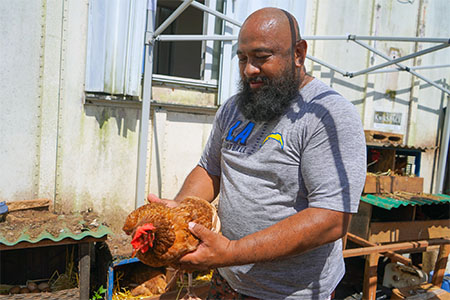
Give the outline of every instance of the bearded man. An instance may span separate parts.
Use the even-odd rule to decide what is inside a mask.
[[[322,82],[306,74],[304,64],[308,44],[300,38],[297,22],[288,12],[275,8],[265,8],[255,12],[246,19],[240,31],[237,52],[241,77],[240,92],[228,100],[217,112],[212,131],[199,163],[187,177],[180,191],[174,200],[149,199],[173,205],[189,194],[213,201],[220,191],[219,214],[222,225],[222,235],[216,234],[197,224],[189,224],[192,232],[202,241],[197,250],[181,258],[181,267],[187,270],[203,270],[218,268],[214,276],[210,293],[210,299],[329,299],[345,272],[341,238],[346,234],[352,213],[356,213],[365,179],[365,140],[359,115],[351,103]]]

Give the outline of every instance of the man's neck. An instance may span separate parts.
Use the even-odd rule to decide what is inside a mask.
[[[314,77],[307,74],[306,73],[299,87],[299,91],[300,90],[304,87],[310,82],[314,79]]]

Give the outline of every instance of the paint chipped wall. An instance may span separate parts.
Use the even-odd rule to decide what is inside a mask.
[[[107,216],[109,222],[116,231],[120,230],[122,219],[135,207],[135,196],[140,115],[139,105],[93,105],[85,104],[84,88],[88,10],[88,0],[78,1],[27,1],[16,1],[13,5],[0,3],[2,28],[8,28],[2,38],[9,47],[2,53],[6,60],[2,60],[4,72],[0,73],[3,93],[2,106],[0,161],[2,168],[0,186],[0,201],[11,201],[35,198],[49,198],[55,201],[55,208],[62,211],[84,210],[90,208]],[[211,127],[214,112],[176,112],[157,107],[151,111],[150,138],[148,155],[147,190],[165,197],[173,197],[186,175],[197,163]],[[154,99],[178,104],[215,106],[216,93],[160,86],[154,89]]]
[[[6,58],[2,69],[7,71],[1,73],[2,91],[2,113],[3,119],[0,123],[2,142],[0,159],[2,166],[0,185],[0,200],[12,201],[35,198],[54,198],[56,209],[67,211],[93,208],[98,211],[108,211],[113,215],[122,216],[134,207],[138,134],[139,128],[139,110],[133,108],[84,106],[84,87],[88,1],[43,1],[15,1],[13,5],[2,2],[0,9],[2,16],[2,39],[9,47],[2,48],[2,56]]]
[[[436,167],[438,155],[436,148],[440,142],[443,119],[443,108],[447,106],[447,96],[442,92],[406,72],[363,75],[352,78],[348,78],[315,63],[307,62],[307,67],[313,75],[325,81],[355,104],[363,120],[365,129],[384,131],[403,134],[408,145],[433,148],[422,154],[421,175],[424,179],[425,192],[431,192],[434,184],[433,177]],[[450,37],[450,19],[446,17],[450,12],[450,6],[446,0],[429,1],[425,0],[370,0],[347,1],[316,0],[307,2],[307,18],[305,35],[346,35],[351,34],[367,36],[444,37]],[[385,62],[385,60],[350,41],[310,41],[309,46],[309,53],[314,56],[346,71],[358,71]],[[405,42],[364,41],[391,58],[402,57],[416,51],[426,49],[437,44]],[[403,63],[408,66],[450,65],[450,49],[447,48]],[[449,88],[450,73],[448,67],[431,70],[417,70],[418,73]],[[374,115],[376,111],[401,114],[401,124],[396,126],[384,126],[374,122]]]
[[[41,197],[54,199],[57,207],[64,210],[92,208],[106,213],[111,220],[119,220],[134,207],[135,198],[137,152],[140,117],[138,106],[84,105],[84,86],[88,0],[78,1],[66,0],[18,1],[13,4],[0,2],[0,25],[8,30],[2,31],[2,41],[9,47],[2,47],[2,69],[6,71],[0,73],[2,120],[0,124],[0,161],[2,168],[0,175],[0,200],[10,201]],[[406,74],[385,73],[348,79],[308,61],[307,67],[313,74],[331,85],[355,104],[363,118],[366,129],[374,129],[373,114],[376,109],[403,113],[402,126],[395,131],[406,135],[409,144],[417,146],[434,146],[438,144],[441,124],[443,120],[442,110],[447,104],[446,99],[440,91]],[[306,35],[340,35],[348,33],[364,35],[413,36],[441,37],[450,36],[447,0],[427,1],[362,1],[348,1],[312,0],[307,2]],[[187,174],[197,162],[210,131],[214,113],[201,111],[175,111],[158,105],[152,110],[148,150],[147,190],[163,197],[173,198]],[[309,50],[312,55],[351,71],[362,69],[382,60],[350,42],[317,42],[309,42]],[[169,101],[175,99],[186,104],[215,104],[215,94],[170,87],[154,87],[154,98]],[[429,150],[422,157],[422,174],[427,192],[430,188],[436,160],[436,150]],[[420,46],[411,43],[378,43],[374,46],[388,54],[404,56]],[[437,53],[424,56],[416,61],[416,65],[449,64],[450,56],[447,49]],[[421,70],[420,73],[434,80],[450,82],[448,69]]]

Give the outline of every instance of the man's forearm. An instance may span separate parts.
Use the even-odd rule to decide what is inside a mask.
[[[263,230],[231,242],[231,252],[224,262],[224,265],[239,265],[258,262],[274,260],[302,253],[320,246],[334,241],[342,237],[346,234],[351,215],[350,214],[316,208],[309,208]]]
[[[204,199],[210,202],[215,199],[219,192],[220,178],[216,176],[210,174],[203,168],[197,165],[190,173],[186,178],[180,190],[173,200],[180,201],[187,196],[196,196]]]

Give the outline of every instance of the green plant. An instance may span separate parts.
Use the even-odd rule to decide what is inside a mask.
[[[107,290],[102,286],[104,285],[101,285],[98,289],[98,290],[94,292],[94,294],[90,300],[94,300],[103,299],[103,295],[105,294]]]

